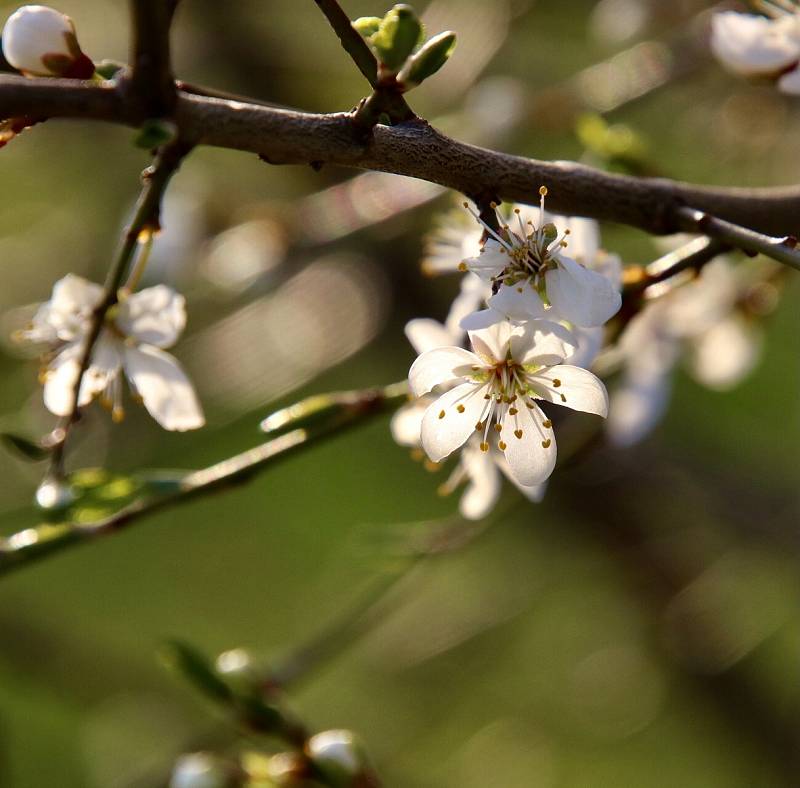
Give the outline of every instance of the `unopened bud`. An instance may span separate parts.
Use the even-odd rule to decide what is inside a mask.
[[[401,68],[420,41],[422,26],[413,8],[408,5],[403,4],[395,6],[387,12],[376,31],[369,37],[368,41],[375,52],[382,65],[391,71],[395,71]]]
[[[347,730],[328,730],[315,735],[307,741],[306,750],[308,757],[331,784],[343,788],[353,785],[354,780],[369,771],[369,764],[364,747],[354,734]]]
[[[2,47],[4,56],[10,65],[29,76],[54,76],[81,79],[90,79],[94,73],[94,64],[81,50],[77,40],[74,24],[69,17],[47,6],[35,5],[24,5],[9,17],[2,31]]]
[[[46,478],[39,486],[36,491],[36,503],[41,509],[49,511],[65,509],[74,502],[76,497],[74,492],[70,485],[60,480],[50,478]]]
[[[416,86],[435,73],[444,65],[452,54],[456,44],[456,34],[451,31],[446,31],[431,38],[408,60],[397,76],[397,80],[407,89]]]
[[[202,753],[195,753],[182,756],[176,761],[169,784],[169,788],[228,788],[231,784],[228,776],[215,760],[209,755]]]

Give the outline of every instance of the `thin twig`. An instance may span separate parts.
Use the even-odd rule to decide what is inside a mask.
[[[196,143],[253,152],[276,164],[321,162],[416,177],[470,195],[496,193],[501,199],[536,205],[539,185],[549,186],[549,207],[555,212],[627,224],[658,234],[686,230],[686,219],[681,220],[678,210],[688,205],[729,222],[764,233],[788,236],[800,227],[800,187],[744,188],[707,187],[659,178],[639,178],[609,173],[574,162],[544,162],[483,149],[448,138],[423,121],[391,126],[376,126],[367,145],[354,128],[349,113],[313,114],[277,109],[250,103],[179,93],[175,117],[182,137]],[[110,85],[89,85],[61,79],[36,80],[4,74],[0,78],[0,117],[25,115],[89,118],[137,126],[143,120],[135,105],[126,99],[125,91]]]
[[[717,256],[729,250],[729,245],[717,239],[701,236],[650,263],[645,269],[643,278],[636,288],[643,289],[666,281],[689,269],[698,270]]]
[[[278,459],[301,447],[315,443],[348,426],[353,426],[400,404],[407,398],[407,386],[404,382],[381,388],[347,392],[347,403],[341,407],[333,407],[327,411],[328,418],[321,423],[291,430],[256,447],[209,467],[186,474],[170,491],[149,497],[140,498],[109,517],[89,523],[67,522],[42,525],[22,531],[0,540],[0,576],[52,553],[117,532],[148,515],[221,489],[226,489],[248,480]],[[313,397],[314,406],[308,409],[299,408],[296,424],[303,423],[311,411],[318,412],[321,398]],[[330,395],[333,400],[342,397],[341,392]],[[284,422],[287,427],[296,425]]]
[[[378,65],[377,60],[364,39],[352,25],[350,19],[336,0],[315,0],[316,4],[325,16],[339,39],[343,47],[364,76],[374,89],[378,84]]]
[[[684,230],[691,232],[699,232],[754,255],[759,253],[800,271],[800,251],[797,247],[798,241],[794,234],[779,238],[764,235],[746,227],[739,226],[699,210],[687,207],[682,207],[677,210],[678,220]]]
[[[69,412],[58,428],[50,463],[49,475],[59,478],[65,473],[63,465],[65,445],[71,428],[78,418],[80,406],[80,389],[85,374],[90,364],[92,352],[102,330],[106,314],[118,299],[118,293],[142,237],[146,236],[147,241],[159,228],[159,218],[161,201],[169,181],[191,149],[190,145],[178,142],[160,149],[152,165],[142,174],[143,184],[132,221],[125,233],[123,242],[116,257],[108,271],[101,301],[95,306],[84,343],[72,392],[72,402]]]

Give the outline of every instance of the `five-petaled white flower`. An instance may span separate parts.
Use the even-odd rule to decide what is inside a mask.
[[[2,32],[2,47],[4,56],[10,65],[29,76],[52,76],[88,79],[93,76],[95,69],[93,62],[80,49],[72,19],[50,7],[39,5],[26,5],[21,7],[8,18]]]
[[[421,397],[436,387],[453,385],[427,408],[421,426],[422,446],[431,460],[438,462],[466,443],[473,434],[481,436],[480,449],[486,453],[490,448],[489,437],[493,433],[514,477],[521,485],[532,486],[544,482],[552,472],[556,457],[555,440],[551,422],[535,402],[542,400],[603,416],[607,415],[608,399],[603,383],[587,370],[561,363],[574,348],[570,334],[559,324],[535,321],[523,326],[501,323],[468,334],[474,353],[459,347],[437,348],[422,354],[411,367],[409,377],[412,393]]]
[[[509,223],[495,206],[501,232],[496,232],[473,211],[473,215],[484,227],[489,236],[480,255],[464,260],[463,267],[491,282],[497,292],[487,301],[490,309],[467,319],[463,325],[472,328],[482,327],[504,319],[520,322],[543,317],[546,308],[553,308],[548,319],[565,320],[579,327],[600,327],[617,312],[621,305],[620,293],[607,278],[564,253],[570,242],[566,240],[572,231],[566,226],[561,236],[554,222],[545,220],[544,199],[548,190],[544,186],[540,190],[539,221],[526,220],[520,208],[514,208],[516,228]],[[580,247],[586,239],[579,239]]]
[[[800,16],[800,8],[791,0],[779,0],[774,3],[763,3],[759,6],[768,17],[730,11],[713,14],[711,26],[711,49],[722,64],[735,73],[745,76],[776,78],[780,91],[791,94],[800,94]]]
[[[140,399],[152,417],[165,429],[181,431],[199,428],[204,424],[204,416],[192,385],[176,359],[163,350],[175,344],[186,324],[185,298],[164,285],[158,285],[130,295],[122,293],[119,303],[111,308],[91,353],[90,362],[82,379],[77,403],[81,408],[97,397],[109,408],[115,421],[123,417],[121,372],[128,380],[133,394]],[[103,288],[71,273],[55,284],[51,300],[40,306],[29,330],[22,334],[26,340],[50,345],[55,353],[43,374],[45,406],[55,415],[66,416],[71,412],[74,402],[74,393],[93,312],[103,297]]]

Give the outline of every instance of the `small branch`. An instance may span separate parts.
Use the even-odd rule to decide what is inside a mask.
[[[134,97],[142,106],[142,113],[148,117],[165,117],[173,112],[178,97],[172,73],[170,51],[170,25],[178,0],[131,0],[130,4],[132,35],[131,55],[132,63],[132,73],[129,85]]]
[[[729,250],[731,246],[716,239],[701,236],[654,261],[646,267],[641,283],[637,283],[636,288],[643,289],[656,284],[664,282],[689,269],[699,270],[704,265],[719,255]]]
[[[60,551],[70,546],[87,542],[114,533],[151,514],[222,489],[227,489],[247,481],[277,460],[304,446],[320,441],[346,427],[361,423],[376,415],[399,406],[407,398],[407,387],[404,382],[382,388],[330,394],[308,399],[314,403],[306,408],[299,402],[296,420],[288,418],[281,420],[281,427],[292,430],[256,447],[209,467],[186,474],[173,491],[137,500],[109,517],[90,523],[66,522],[42,525],[22,531],[0,540],[0,576],[43,557]],[[306,428],[296,428],[312,413],[329,415],[323,422]],[[326,409],[321,401],[327,396],[332,404]],[[336,407],[337,400],[344,402],[342,406]]]
[[[71,428],[78,418],[79,412],[80,389],[85,374],[90,364],[92,352],[101,332],[107,311],[118,301],[118,293],[143,234],[150,236],[159,229],[159,216],[162,197],[172,176],[192,147],[179,142],[161,149],[157,155],[152,166],[143,173],[143,185],[132,221],[125,234],[122,245],[107,274],[102,300],[95,306],[85,341],[72,394],[72,403],[69,414],[65,417],[57,430],[57,440],[52,453],[49,475],[59,478],[64,474],[63,460],[66,443]]]
[[[336,0],[315,0],[316,4],[325,16],[339,39],[343,47],[364,76],[374,89],[378,84],[378,65],[377,60],[364,39],[352,25],[350,19]]]
[[[753,255],[760,253],[777,261],[794,268],[800,271],[800,252],[797,248],[797,238],[792,235],[779,238],[764,235],[746,227],[740,226],[708,214],[702,211],[687,207],[682,207],[677,210],[677,217],[682,229],[691,232],[699,232]]]

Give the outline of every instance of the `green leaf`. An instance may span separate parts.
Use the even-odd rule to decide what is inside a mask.
[[[49,455],[51,450],[16,434],[3,432],[0,437],[6,446],[21,457],[30,461],[37,462],[46,459]]]
[[[398,75],[398,81],[407,89],[414,87],[435,73],[447,62],[455,48],[457,40],[455,32],[446,31],[429,39],[406,63]]]
[[[104,59],[95,65],[95,73],[106,80],[111,80],[121,71],[125,68],[125,64],[114,60]]]
[[[413,8],[409,5],[401,4],[390,9],[381,21],[378,29],[368,40],[380,61],[386,68],[395,71],[401,68],[420,41],[422,30],[422,25]]]
[[[138,147],[149,150],[151,150],[173,141],[177,138],[178,130],[176,125],[170,121],[162,119],[149,119],[142,124],[137,135],[134,139],[134,144]]]

